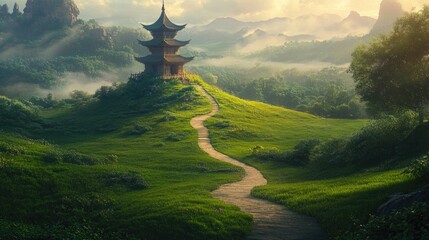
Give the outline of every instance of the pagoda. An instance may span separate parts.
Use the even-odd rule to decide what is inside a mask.
[[[179,48],[187,45],[191,41],[180,41],[175,39],[177,32],[184,29],[187,25],[177,25],[171,22],[165,12],[165,4],[163,3],[161,16],[159,18],[156,22],[150,25],[146,25],[142,24],[144,28],[150,32],[154,39],[147,41],[143,41],[139,40],[139,43],[143,46],[149,48],[151,54],[144,57],[137,57],[136,60],[141,63],[145,64],[145,73],[161,77],[165,79],[180,77],[185,77],[184,64],[185,64],[193,60],[193,57],[191,58],[184,57],[177,54]]]

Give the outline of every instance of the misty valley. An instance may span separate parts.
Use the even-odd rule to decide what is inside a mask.
[[[429,240],[429,6],[425,1],[380,0],[368,2],[353,0],[323,1],[256,0],[156,1],[18,0],[0,1],[0,240],[44,239],[241,240],[274,240],[278,239],[339,240]]]

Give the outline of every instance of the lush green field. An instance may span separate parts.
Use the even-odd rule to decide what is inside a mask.
[[[245,101],[226,94],[211,86],[204,84],[207,89],[217,100],[221,107],[220,113],[209,121],[208,126],[210,130],[214,146],[219,150],[258,168],[269,181],[269,185],[257,188],[252,192],[255,196],[271,200],[283,204],[296,211],[316,217],[333,238],[340,237],[346,231],[353,229],[354,225],[364,222],[391,194],[399,192],[407,192],[420,186],[402,173],[403,169],[399,167],[391,169],[382,168],[363,169],[355,166],[338,167],[314,164],[304,167],[294,167],[283,163],[258,160],[251,156],[251,147],[260,146],[267,148],[277,148],[281,150],[290,150],[301,140],[317,138],[323,140],[349,135],[366,125],[367,120],[346,120],[322,119],[311,115],[272,106],[260,103]]]
[[[192,88],[175,81],[167,84],[159,84],[147,83],[149,91],[133,87],[134,93],[118,89],[111,93],[115,95],[101,100],[93,100],[73,107],[68,105],[39,112],[45,121],[45,130],[31,133],[37,137],[48,139],[66,149],[74,150],[100,158],[111,154],[118,155],[118,163],[88,166],[65,163],[47,163],[45,153],[52,147],[2,134],[1,140],[26,149],[25,153],[18,155],[0,153],[2,157],[9,159],[16,165],[9,167],[29,174],[7,174],[3,177],[8,179],[3,185],[0,204],[2,209],[10,209],[0,215],[2,221],[0,234],[16,235],[18,239],[22,238],[22,228],[27,236],[47,236],[40,233],[49,234],[45,226],[59,224],[67,228],[67,233],[76,224],[85,223],[79,229],[98,228],[98,238],[105,239],[118,234],[127,239],[135,238],[140,239],[242,239],[250,230],[252,221],[251,216],[240,211],[237,207],[225,204],[212,198],[210,192],[223,183],[236,181],[242,177],[243,172],[239,169],[212,159],[198,149],[196,132],[191,128],[189,121],[193,116],[205,113],[210,110],[209,102]],[[66,219],[80,219],[76,222],[64,223],[57,218],[62,216],[49,210],[50,203],[55,206],[65,198],[74,199],[81,196],[89,203],[87,208],[67,212]],[[92,210],[91,201],[84,197],[93,194],[98,194],[102,200],[108,202],[107,216],[98,216]],[[127,187],[130,181],[126,174],[141,176],[148,188],[141,190]],[[124,173],[126,177],[106,175],[123,185],[105,186],[104,174],[117,173]],[[38,186],[49,181],[55,190],[41,194]],[[7,189],[16,189],[22,202],[15,204],[17,195],[7,194]],[[61,236],[61,231],[51,230],[53,235]],[[20,229],[16,223],[28,224]],[[90,239],[95,237],[78,231]],[[29,184],[18,185],[20,181]],[[36,187],[34,182],[41,182]],[[40,215],[47,216],[39,219]]]
[[[0,127],[6,131],[18,131],[39,139],[44,138],[55,145],[0,133],[0,172],[2,179],[0,207],[7,210],[0,213],[0,236],[8,239],[39,238],[51,237],[55,239],[70,235],[80,238],[175,239],[242,239],[251,229],[251,217],[235,207],[212,198],[210,192],[222,184],[240,179],[243,171],[210,158],[197,147],[197,135],[188,122],[194,116],[208,112],[210,108],[209,102],[192,87],[182,85],[178,80],[165,83],[145,79],[140,83],[131,83],[103,90],[94,98],[72,104],[60,104],[52,108],[38,110],[37,129],[31,124],[17,122],[12,128]],[[293,148],[300,140],[317,138],[324,140],[351,134],[367,124],[366,120],[345,120],[323,119],[307,114],[259,103],[239,99],[203,83],[196,75],[190,82],[202,84],[219,102],[222,111],[207,123],[210,129],[215,147],[221,151],[255,166],[262,171],[269,181],[269,185],[254,190],[254,195],[284,204],[295,210],[317,217],[332,236],[337,236],[352,227],[354,221],[360,222],[392,193],[416,187],[406,176],[401,174],[402,169],[361,169],[353,167],[336,168],[312,164],[306,167],[292,167],[280,162],[261,161],[251,157],[250,149],[256,146],[286,150]],[[118,161],[105,161],[106,156],[118,155]],[[59,161],[58,152],[62,154]]]

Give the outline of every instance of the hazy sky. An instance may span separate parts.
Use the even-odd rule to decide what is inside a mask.
[[[243,20],[260,20],[278,17],[295,17],[306,14],[320,14],[331,13],[346,17],[351,10],[357,11],[363,15],[377,17],[381,0],[166,0],[167,13],[175,21],[179,23],[201,24],[206,23],[215,18],[222,17],[233,17]],[[162,0],[75,0],[81,11],[81,18],[85,19],[98,18],[129,18],[137,21],[148,22],[154,21],[159,15]],[[409,11],[414,8],[419,8],[425,3],[429,4],[429,0],[400,0],[404,6],[404,9]],[[0,3],[6,3],[13,5],[14,0],[0,0]],[[25,0],[17,0],[23,10],[25,4]]]

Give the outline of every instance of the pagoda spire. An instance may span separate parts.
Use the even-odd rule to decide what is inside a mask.
[[[165,12],[165,0],[162,0],[162,12],[158,20],[154,23],[150,25],[146,25],[142,24],[144,28],[150,32],[153,38],[148,41],[138,41],[143,46],[149,48],[150,54],[143,57],[137,57],[136,60],[145,65],[145,73],[151,74],[166,79],[185,76],[184,65],[193,60],[193,57],[184,57],[178,54],[180,48],[189,44],[189,41],[180,41],[175,39],[177,32],[184,29],[186,25],[177,25],[170,21]]]

